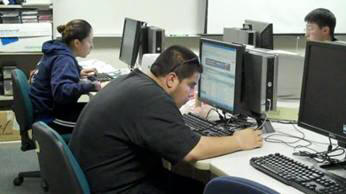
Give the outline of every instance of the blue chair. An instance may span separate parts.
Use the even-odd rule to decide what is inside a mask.
[[[89,194],[90,190],[89,185],[85,176],[78,163],[74,157],[72,153],[61,136],[55,131],[43,122],[35,122],[32,127],[33,133],[33,138],[36,142],[38,155],[42,178],[45,182],[49,193],[54,194],[70,193],[77,194]]]
[[[18,122],[20,131],[21,141],[21,151],[27,151],[35,149],[34,141],[30,138],[29,133],[31,129],[33,121],[34,121],[33,116],[33,108],[31,100],[29,94],[29,90],[30,88],[27,77],[23,71],[19,69],[14,69],[11,73],[13,88],[13,110],[15,114],[17,122]],[[21,185],[23,182],[25,177],[40,177],[40,171],[29,171],[27,172],[20,172],[17,177],[13,180],[13,184],[17,186]],[[67,142],[72,134],[66,134],[64,137]]]
[[[205,188],[204,193],[205,194],[279,194],[278,192],[268,187],[250,180],[238,177],[227,176],[223,176],[221,177],[217,177],[208,182],[208,183]]]

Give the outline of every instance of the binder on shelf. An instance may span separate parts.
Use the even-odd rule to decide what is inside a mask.
[[[0,24],[0,52],[40,52],[44,42],[52,39],[52,23],[26,23],[24,24]]]

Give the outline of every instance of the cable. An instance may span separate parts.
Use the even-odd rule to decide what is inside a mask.
[[[294,135],[289,134],[279,131],[276,132],[282,134],[272,134],[264,138],[264,139],[266,142],[275,143],[281,143],[286,145],[294,149],[301,147],[307,147],[313,144],[312,143],[312,142],[306,139],[305,138],[305,134],[293,125],[295,130],[299,132],[302,136],[303,137],[299,137]],[[276,136],[286,137],[290,138],[297,139],[297,140],[290,142],[292,141],[286,141],[279,139],[275,138],[271,138]],[[303,141],[307,142],[307,145],[300,145],[292,146],[292,144],[295,144],[301,141]]]
[[[268,117],[267,116],[264,112],[265,119],[264,117],[264,119],[261,125],[262,126],[260,126],[256,128],[262,129],[266,122]]]
[[[213,111],[217,112],[217,109],[216,108],[212,108],[207,112],[206,119],[207,121],[209,116],[209,115],[212,110],[215,110]]]
[[[282,124],[297,124],[297,121],[293,120],[280,119],[276,119],[270,118],[268,119],[272,122],[274,122]]]

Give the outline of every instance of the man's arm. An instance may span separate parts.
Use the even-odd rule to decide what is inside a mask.
[[[261,131],[249,128],[239,131],[235,132],[232,136],[218,137],[208,137],[202,136],[196,146],[184,157],[184,161],[192,161],[204,159],[229,153],[241,150],[245,150],[257,148],[262,146],[263,140],[261,136]]]

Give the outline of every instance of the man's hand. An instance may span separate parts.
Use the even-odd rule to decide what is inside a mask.
[[[96,91],[97,91],[101,90],[102,86],[101,88],[101,83],[98,81],[94,81],[91,83],[93,83]]]
[[[81,78],[86,78],[90,76],[95,76],[97,72],[96,68],[85,68],[81,70],[80,74]]]
[[[253,149],[259,147],[261,147],[263,143],[262,132],[261,130],[251,128],[247,128],[247,129],[236,131],[233,135],[237,141],[239,146],[241,150],[246,150]]]

